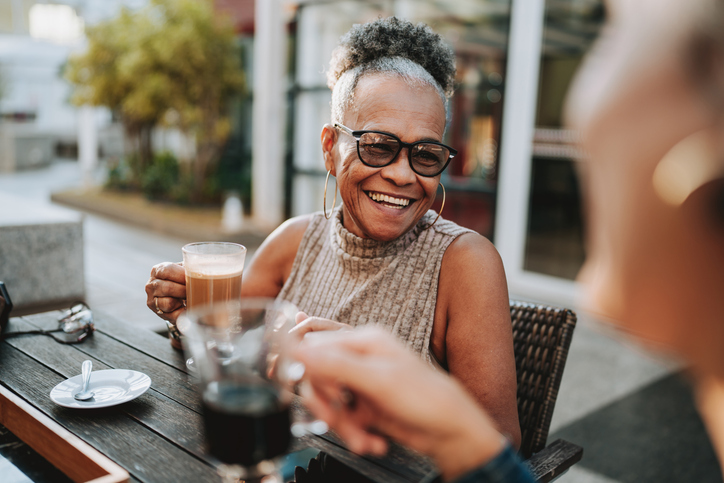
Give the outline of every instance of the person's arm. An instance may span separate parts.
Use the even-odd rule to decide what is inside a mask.
[[[451,375],[458,379],[491,417],[499,431],[507,437],[516,448],[520,445],[520,433],[516,397],[517,385],[509,302],[506,279],[501,259],[494,246],[485,238],[476,234],[464,234],[449,246],[443,258],[438,288],[438,300],[431,344],[435,355],[446,364]]]
[[[373,326],[349,331],[324,331],[307,334],[294,353],[295,357],[305,365],[306,370],[301,390],[306,406],[318,417],[326,421],[345,441],[352,452],[382,455],[387,451],[387,436],[433,458],[446,481],[454,480],[492,461],[503,452],[507,445],[505,438],[496,430],[491,420],[460,384],[454,379],[431,368],[397,341],[392,335]]]
[[[304,234],[311,220],[311,215],[303,215],[286,221],[270,234],[257,250],[251,262],[246,265],[242,278],[242,284],[241,293],[242,297],[276,297],[279,293],[290,274],[299,247]]]

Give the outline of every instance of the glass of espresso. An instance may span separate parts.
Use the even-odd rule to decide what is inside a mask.
[[[208,451],[215,461],[220,476],[226,481],[262,482],[267,483],[281,481],[277,471],[277,458],[287,452],[291,439],[289,406],[292,395],[288,375],[294,362],[289,355],[292,347],[298,342],[297,337],[289,334],[297,309],[291,303],[269,299],[254,299],[248,298],[220,304],[206,305],[192,308],[179,318],[178,326],[185,338],[184,348],[195,361],[197,378],[201,393],[205,433]]]
[[[186,308],[191,309],[205,305],[237,300],[241,297],[241,281],[247,249],[243,245],[225,242],[198,242],[185,245],[182,249],[186,283]],[[194,369],[193,358],[187,360],[188,369]]]

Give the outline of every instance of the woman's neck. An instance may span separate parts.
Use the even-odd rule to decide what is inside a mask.
[[[708,433],[712,442],[720,464],[724,472],[724,380],[713,376],[708,376],[700,378],[696,383],[695,386],[697,405]]]

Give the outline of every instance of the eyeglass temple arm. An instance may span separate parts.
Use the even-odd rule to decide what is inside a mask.
[[[34,330],[24,331],[5,333],[0,336],[0,341],[10,338],[23,335],[47,335],[52,336],[52,334],[58,332],[62,331],[62,329],[56,329],[52,330]]]

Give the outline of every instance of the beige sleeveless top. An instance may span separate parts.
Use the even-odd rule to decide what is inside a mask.
[[[321,212],[314,214],[301,242],[289,277],[278,297],[290,301],[308,315],[325,318],[355,326],[375,324],[390,331],[428,362],[435,364],[429,349],[437,297],[438,281],[442,259],[446,249],[458,236],[473,231],[441,218],[429,229],[424,229],[435,220],[437,213],[429,210],[413,229],[393,241],[385,242],[357,237],[344,228],[341,221],[342,211],[339,207],[327,221]]]

